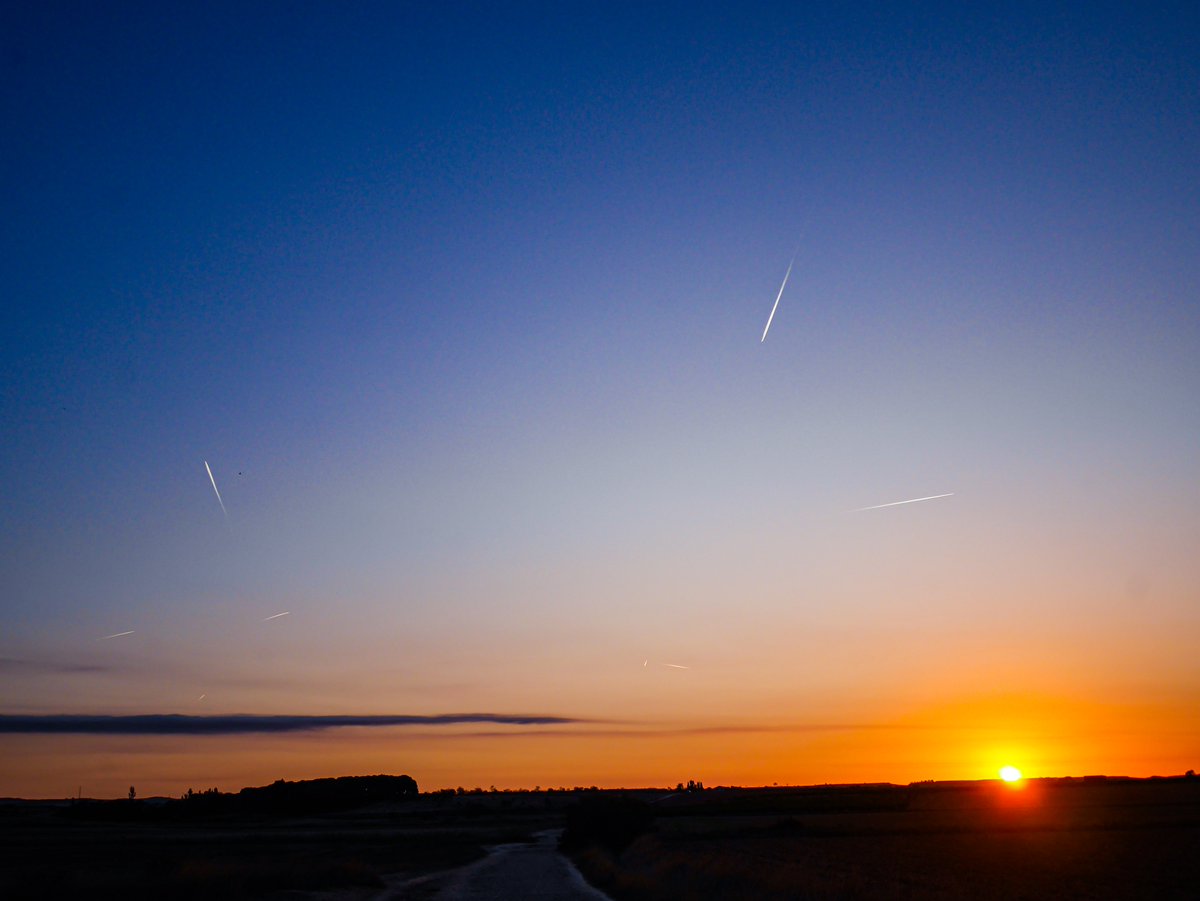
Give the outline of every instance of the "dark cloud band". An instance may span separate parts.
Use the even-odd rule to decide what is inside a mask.
[[[562,717],[552,716],[468,713],[436,715],[300,716],[226,715],[200,716],[169,714],[116,716],[62,715],[0,715],[0,734],[102,734],[125,735],[218,735],[264,733],[282,733],[353,727],[437,726],[483,723],[524,726],[566,725],[583,721]]]

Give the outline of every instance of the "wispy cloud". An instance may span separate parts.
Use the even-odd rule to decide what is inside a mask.
[[[297,732],[350,727],[441,726],[484,723],[526,726],[568,725],[587,721],[558,716],[464,713],[436,715],[367,715],[359,716],[251,715],[246,714],[202,716],[171,714],[129,715],[0,715],[0,733],[53,734],[171,735],[212,735]]]
[[[449,737],[456,739],[473,739],[551,737],[569,739],[623,738],[668,739],[696,735],[733,735],[849,732],[869,730],[890,731],[907,731],[934,728],[921,724],[871,723],[816,723],[709,725],[689,726],[618,724],[611,726],[597,720],[568,720],[563,726],[581,726],[579,728],[545,729],[538,728],[516,731],[484,730],[452,733],[414,732],[405,737],[442,740]]]

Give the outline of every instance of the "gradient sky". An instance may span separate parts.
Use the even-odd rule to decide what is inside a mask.
[[[1035,775],[1179,773],[1200,763],[1200,20],[1196,4],[718,4],[693,3],[9,4],[0,16],[3,87],[0,351],[0,715],[0,761],[0,796],[139,795],[363,772],[410,773],[422,786],[755,784],[991,777],[1006,762]],[[479,719],[213,734],[53,733],[28,718],[50,715],[483,716]],[[765,343],[759,338],[793,251],[796,264]],[[857,508],[951,491],[952,497],[864,512]],[[229,515],[219,507],[203,463],[209,462]]]

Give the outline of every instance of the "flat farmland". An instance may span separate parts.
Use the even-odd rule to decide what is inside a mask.
[[[709,791],[667,799],[656,805],[653,824],[622,848],[596,843],[573,852],[579,867],[592,882],[621,901],[659,901],[682,898],[760,899],[783,898],[840,899],[1197,898],[1200,885],[1200,780],[1050,780],[1027,782],[1018,788],[989,783]]]
[[[23,802],[0,805],[0,897],[7,899],[194,899],[371,898],[424,875],[452,870],[484,856],[489,845],[529,839],[534,831],[558,824],[562,816],[546,811],[540,802],[504,809],[497,803],[422,798],[413,802],[373,805],[355,810],[300,817],[260,817],[225,815],[173,823],[149,816],[132,821],[77,816],[69,806]]]
[[[196,813],[189,806],[128,803],[13,802],[0,804],[0,897],[6,899],[261,899],[267,901],[364,901],[368,899],[432,899],[456,884],[455,875],[498,845],[528,842],[564,826],[564,848],[588,880],[617,901],[667,901],[671,899],[973,899],[1195,899],[1200,881],[1200,779],[1178,778],[1144,780],[1032,780],[1013,787],[994,782],[699,790],[573,790],[433,796],[306,816],[267,816],[236,812]]]

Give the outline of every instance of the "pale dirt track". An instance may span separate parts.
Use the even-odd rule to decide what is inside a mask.
[[[486,858],[433,880],[417,880],[421,885],[411,883],[393,889],[380,897],[390,899],[423,898],[435,901],[574,901],[611,901],[605,894],[587,884],[570,862],[557,851],[559,829],[536,834],[534,843],[507,844],[494,847]]]

